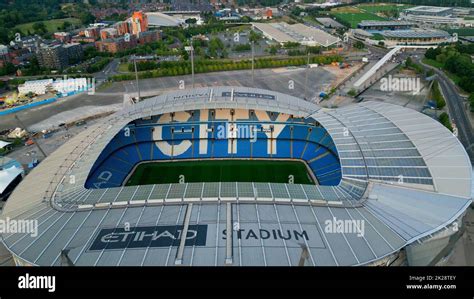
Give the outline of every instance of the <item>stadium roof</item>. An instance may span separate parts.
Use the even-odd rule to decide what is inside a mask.
[[[360,35],[368,37],[372,37],[373,35],[373,34],[365,30],[357,28],[358,29],[352,29],[352,32],[357,35]]]
[[[412,12],[429,13],[439,13],[451,10],[453,8],[449,7],[445,7],[429,6],[418,6],[410,8],[409,8],[404,11],[408,12]]]
[[[162,13],[158,12],[148,12],[150,13],[146,13],[146,14],[148,18],[148,22],[150,26],[165,27],[177,27],[185,23],[186,22],[182,19]]]
[[[262,32],[268,37],[280,43],[293,42],[297,42],[303,44],[310,44],[314,43],[324,47],[330,46],[340,41],[340,39],[327,33],[322,30],[297,23],[292,25],[282,22],[278,23],[252,23],[252,25]]]
[[[40,233],[35,237],[25,234],[2,234],[2,241],[16,259],[28,264],[43,265],[60,265],[60,250],[69,249],[69,258],[77,265],[297,265],[303,247],[309,248],[307,265],[363,265],[379,260],[396,252],[405,246],[446,228],[465,212],[471,201],[471,181],[472,171],[469,159],[458,139],[440,124],[427,116],[406,108],[385,103],[367,102],[336,109],[326,109],[294,97],[266,90],[237,87],[216,87],[179,91],[151,98],[122,110],[83,132],[58,149],[29,174],[13,193],[4,208],[1,219],[37,219]],[[219,108],[257,109],[311,117],[320,122],[332,137],[340,157],[343,178],[339,186],[320,186],[256,183],[199,183],[152,185],[87,190],[83,186],[91,167],[110,140],[129,122],[139,118],[176,111]],[[132,242],[123,228],[128,222],[135,238],[161,233],[157,230],[165,228],[197,233],[193,243],[166,231],[177,242],[171,243]],[[327,222],[336,219],[346,221],[357,220],[365,222],[365,235],[358,237],[353,234],[333,234],[327,230]],[[126,239],[112,246],[104,245],[103,238],[117,238],[118,234]]]
[[[412,22],[402,21],[385,21],[367,20],[363,20],[357,25],[362,26],[412,26],[416,25]]]
[[[322,17],[324,18],[316,18],[316,22],[317,21],[322,24],[326,27],[338,28],[342,28],[346,27],[335,20],[331,18],[327,17]]]
[[[10,185],[12,181],[14,181],[17,176],[24,172],[23,171],[23,170],[14,166],[11,166],[13,167],[2,169],[4,170],[0,170],[0,194],[4,192],[6,188]]]
[[[411,38],[415,39],[420,38],[445,38],[450,37],[449,33],[439,30],[397,30],[393,31],[383,31],[382,34],[384,37],[393,38]]]

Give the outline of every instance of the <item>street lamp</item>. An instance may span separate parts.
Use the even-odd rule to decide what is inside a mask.
[[[33,140],[34,143],[42,154],[44,158],[48,157],[41,147],[32,133],[30,138]],[[22,128],[26,131],[27,129],[25,128],[27,128],[17,115],[14,115],[15,119],[16,119],[20,126],[20,128]]]
[[[308,78],[308,74],[310,66],[309,63],[310,65],[310,54],[308,49],[307,58],[307,63],[305,77],[304,95],[305,100],[307,100],[307,90]]]
[[[194,48],[192,44],[192,38],[191,40],[191,44],[190,46],[186,46],[185,49],[186,51],[190,52],[191,58],[192,82],[192,86],[193,90],[195,86],[194,77]]]
[[[140,93],[139,82],[137,67],[137,62],[136,64],[137,58],[136,54],[135,56],[134,54],[132,58],[134,62],[134,65],[136,81],[138,98],[137,97],[137,102],[139,102],[141,97]]]
[[[252,39],[251,43],[252,55],[252,87],[255,87],[254,78],[254,59],[255,61],[254,56],[255,55],[254,46],[255,43]]]

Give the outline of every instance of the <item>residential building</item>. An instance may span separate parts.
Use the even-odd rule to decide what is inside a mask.
[[[144,44],[154,42],[160,40],[161,36],[161,32],[159,31],[146,31],[148,32],[143,32],[139,34],[138,43],[140,44]]]
[[[105,28],[100,31],[100,36],[101,40],[105,40],[109,38],[114,38],[119,36],[118,31],[117,29],[113,28]]]
[[[118,52],[133,48],[137,45],[137,40],[136,38],[133,34],[128,42],[125,38],[126,37],[120,37],[108,39],[100,41],[97,41],[95,44],[97,48],[100,52],[108,52],[114,54]]]
[[[78,62],[82,60],[84,55],[82,45],[78,43],[70,43],[68,44],[63,45],[63,46],[66,51],[68,59],[68,62]]]
[[[55,39],[60,41],[64,43],[70,42],[72,37],[70,33],[66,32],[57,32],[53,34],[54,39]]]
[[[137,36],[142,32],[146,32],[148,29],[148,18],[146,14],[141,11],[137,11],[139,12],[134,12],[130,20],[131,20],[131,25],[132,31],[131,33]]]
[[[100,35],[100,28],[98,27],[89,27],[84,30],[83,34],[85,37],[92,38],[96,40],[99,39]]]
[[[61,70],[68,66],[68,57],[67,50],[61,45],[43,45],[39,50],[37,54],[38,59],[40,66],[51,69]]]
[[[129,22],[123,21],[122,21],[114,24],[113,27],[114,28],[117,30],[117,34],[120,36],[124,35],[131,32],[130,27],[131,27]]]

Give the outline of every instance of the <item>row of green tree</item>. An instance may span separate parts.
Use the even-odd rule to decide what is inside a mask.
[[[409,57],[408,57],[405,62],[405,67],[414,71],[418,74],[423,74],[424,72],[424,68],[419,64],[415,62]]]
[[[106,67],[112,60],[112,58],[110,57],[101,57],[98,61],[94,63],[89,65],[86,69],[87,73],[95,73],[100,71]]]
[[[444,113],[441,113],[438,119],[441,124],[442,124],[451,131],[453,131],[453,126],[452,128],[451,122],[449,116],[446,112],[442,112]]]
[[[439,84],[436,80],[433,84],[431,92],[432,92],[432,98],[435,103],[437,108],[440,109],[444,108],[446,105],[445,99],[444,98],[441,92],[439,86]]]
[[[191,72],[191,64],[187,61],[179,61],[177,62],[162,62],[158,64],[150,63],[137,63],[137,69],[149,68],[145,71],[138,74],[141,79],[169,76],[174,76],[190,74]],[[251,60],[234,61],[232,60],[198,60],[195,64],[195,73],[202,73],[239,70],[251,69],[252,64]],[[307,63],[307,57],[293,57],[295,58],[279,59],[267,58],[255,59],[255,69],[271,68],[291,66],[301,66]],[[327,56],[320,56],[314,56],[310,57],[310,63],[325,64],[329,64],[333,62],[342,62],[342,57],[337,55]],[[110,78],[114,81],[133,80],[135,75],[132,73],[130,74],[122,74],[113,76]]]

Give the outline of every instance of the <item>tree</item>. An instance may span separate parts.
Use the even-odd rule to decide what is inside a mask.
[[[251,49],[251,45],[249,44],[240,44],[235,46],[234,46],[233,50],[237,52],[241,52],[250,51]]]
[[[95,17],[88,11],[83,11],[85,12],[80,13],[79,18],[81,20],[82,24],[87,25],[94,22],[95,21]]]
[[[445,112],[443,112],[439,117],[439,121],[447,128],[451,131],[453,131],[453,130],[450,119],[449,115]]]
[[[269,49],[269,53],[272,55],[275,55],[276,54],[278,50],[276,46],[271,46]]]
[[[62,26],[61,28],[62,30],[66,30],[72,26],[72,24],[70,22],[66,21],[65,21]]]
[[[320,54],[321,52],[321,47],[317,46],[307,46],[306,49],[306,53],[315,54]]]
[[[34,23],[32,27],[36,34],[42,35],[46,33],[47,32],[47,28],[45,24],[42,22],[36,22],[38,23]]]
[[[249,34],[249,41],[252,42],[257,43],[259,40],[263,39],[262,38],[261,34],[258,33],[253,30],[251,30]]]
[[[296,42],[285,42],[283,46],[283,48],[288,49],[296,48],[300,46],[300,43]]]
[[[190,19],[186,19],[185,23],[188,24],[196,24],[197,22],[198,21],[194,18],[188,18]]]
[[[430,48],[426,51],[425,56],[425,57],[429,59],[436,60],[437,54],[438,56],[441,52],[441,50],[438,46],[438,48]]]
[[[360,41],[356,41],[353,46],[354,46],[354,48],[360,49],[364,49],[365,47],[364,43]]]
[[[6,63],[4,67],[0,68],[0,74],[1,76],[8,75],[15,73],[16,69],[14,65],[13,64],[8,62],[9,63]]]
[[[446,103],[443,96],[440,91],[439,87],[439,83],[436,81],[435,81],[432,88],[432,95],[438,109],[441,109],[445,107],[446,105]]]

